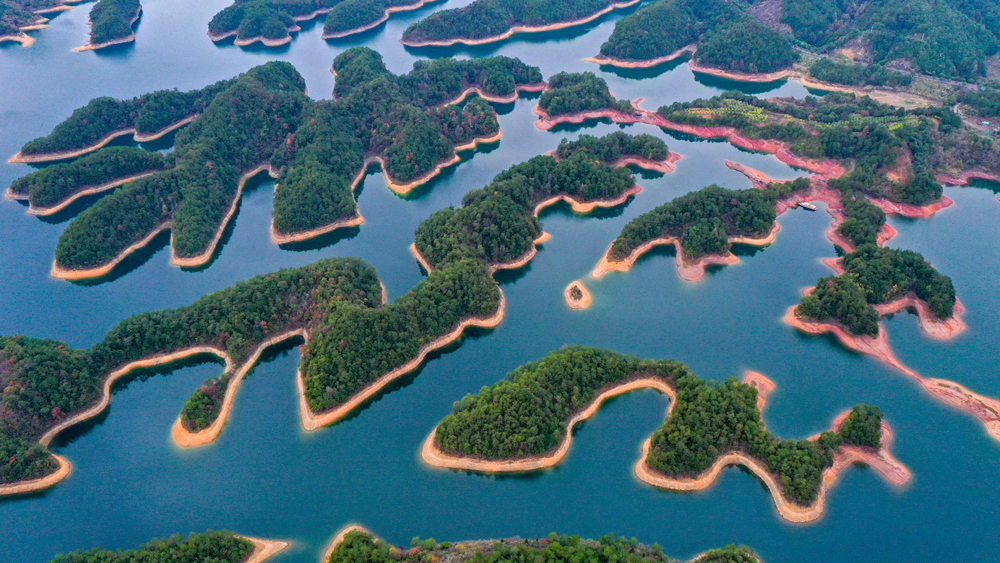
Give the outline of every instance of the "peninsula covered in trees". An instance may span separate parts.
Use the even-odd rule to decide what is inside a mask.
[[[421,563],[433,559],[462,563],[503,563],[513,561],[530,561],[536,563],[557,563],[567,561],[586,561],[594,563],[677,563],[662,552],[662,547],[657,544],[650,546],[610,534],[595,540],[587,540],[574,536],[551,534],[546,538],[531,540],[521,539],[485,540],[454,543],[415,539],[411,549],[401,549],[386,543],[366,531],[357,529],[347,532],[322,563]],[[751,548],[731,545],[724,548],[708,550],[688,563],[760,563]]]
[[[237,0],[213,17],[209,24],[209,36],[214,41],[219,41],[235,35],[235,44],[239,46],[249,45],[259,41],[268,46],[277,46],[291,42],[291,32],[300,31],[297,22],[311,20],[326,13],[323,38],[342,37],[367,30],[385,21],[392,12],[416,9],[433,0],[302,0],[291,2],[280,0]]]
[[[87,350],[74,350],[60,342],[17,336],[0,338],[0,374],[7,383],[0,404],[0,451],[10,462],[0,467],[0,494],[8,494],[6,486],[50,476],[68,463],[52,456],[45,447],[63,429],[99,414],[108,405],[112,384],[136,368],[167,364],[181,359],[208,354],[222,358],[227,365],[223,376],[205,382],[185,404],[173,434],[182,446],[209,443],[221,430],[237,386],[266,348],[294,339],[305,339],[299,371],[303,424],[309,431],[339,419],[391,381],[417,368],[427,353],[456,340],[468,325],[493,326],[503,317],[503,296],[483,264],[462,258],[434,272],[394,303],[383,305],[381,287],[373,268],[357,259],[337,258],[257,277],[201,298],[188,307],[141,314],[122,321],[99,342]],[[55,478],[37,486],[51,486],[60,479]]]
[[[674,481],[701,480],[722,457],[736,455],[733,462],[762,466],[779,490],[773,492],[802,509],[816,505],[824,485],[824,471],[832,467],[845,446],[859,447],[882,456],[882,412],[875,407],[857,406],[840,426],[809,440],[780,440],[765,429],[760,414],[757,387],[731,379],[723,383],[700,379],[679,362],[644,360],[606,350],[575,346],[550,353],[547,357],[516,369],[503,380],[455,403],[451,414],[440,423],[428,440],[443,455],[477,460],[513,462],[546,456],[546,462],[556,463],[567,448],[573,424],[593,413],[604,398],[625,390],[649,386],[667,394],[672,402],[665,421],[651,436],[642,465],[655,476]]]
[[[242,563],[246,562],[255,551],[259,545],[266,546],[273,544],[288,545],[283,542],[268,542],[264,540],[252,540],[225,531],[211,532],[192,534],[187,537],[176,535],[169,538],[154,540],[136,549],[113,551],[102,549],[83,550],[59,555],[49,563]],[[281,550],[276,546],[268,551]]]
[[[132,42],[136,39],[132,26],[139,18],[142,10],[139,0],[99,0],[89,14],[91,30],[89,45],[76,50],[93,50],[123,43]]]
[[[940,320],[952,318],[956,302],[955,290],[950,278],[939,273],[919,254],[913,251],[879,247],[869,242],[841,259],[843,273],[819,279],[812,293],[803,297],[795,312],[800,317],[820,321],[833,321],[844,326],[854,335],[878,336],[879,332],[878,313],[873,305],[887,304],[911,293],[928,305],[930,311]]]
[[[657,0],[618,21],[610,38],[602,45],[596,62],[635,63],[666,61],[678,56],[691,45],[696,45],[695,60],[700,64],[725,71],[745,73],[771,73],[791,66],[798,58],[787,39],[779,33],[768,28],[740,10],[735,3],[724,0]]]
[[[634,177],[627,168],[617,166],[619,159],[628,155],[663,160],[669,153],[663,141],[647,135],[637,137],[616,133],[601,138],[587,137],[577,142],[561,144],[557,152],[558,156],[538,156],[498,174],[486,187],[465,193],[460,208],[447,208],[436,212],[418,226],[414,247],[428,267],[436,269],[461,259],[472,258],[492,268],[519,261],[533,251],[535,242],[543,233],[537,215],[542,207],[563,200],[571,201],[576,208],[625,203],[626,198],[637,191]]]
[[[658,239],[678,240],[683,260],[692,261],[707,255],[723,255],[728,253],[731,246],[730,239],[734,237],[753,239],[764,238],[772,231],[777,214],[775,204],[793,193],[809,189],[810,183],[806,178],[784,183],[773,183],[765,189],[730,190],[713,185],[677,198],[630,221],[611,245],[606,257],[608,261],[619,262],[626,260],[639,248]]]
[[[544,31],[569,27],[586,23],[616,8],[634,5],[639,0],[476,0],[463,7],[439,11],[418,22],[410,25],[405,31],[401,40],[404,45],[417,46],[466,44],[470,45],[486,43],[505,39],[516,33]]]
[[[191,121],[179,135],[169,160],[174,167],[135,179],[79,215],[59,238],[53,275],[71,278],[103,276],[128,253],[148,242],[155,233],[170,227],[174,264],[197,265],[208,261],[238,201],[246,179],[265,169],[278,179],[274,207],[273,239],[277,242],[305,239],[344,226],[359,218],[353,192],[369,162],[381,162],[391,188],[402,193],[423,182],[457,160],[456,150],[500,137],[495,111],[480,98],[461,106],[451,105],[472,91],[490,99],[514,99],[520,89],[541,89],[541,73],[517,60],[503,57],[458,61],[447,59],[418,63],[408,75],[397,76],[389,72],[376,51],[356,47],[339,55],[332,66],[338,77],[333,100],[314,102],[304,94],[304,81],[290,64],[274,62],[255,68],[237,78],[194,93],[158,92],[129,101],[99,98],[77,111],[47,137],[28,142],[14,160],[42,160],[84,153],[118,134]],[[21,198],[32,189],[65,197],[88,190],[95,181],[110,189],[133,177],[146,159],[137,150],[122,152],[95,154],[89,160],[71,163],[57,172],[40,172],[15,184],[10,193]],[[100,164],[100,173],[84,173]]]

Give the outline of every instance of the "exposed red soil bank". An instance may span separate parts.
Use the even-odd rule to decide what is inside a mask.
[[[895,368],[918,383],[935,399],[971,414],[982,422],[991,436],[1000,442],[1000,401],[974,393],[958,383],[936,378],[924,378],[911,369],[903,365],[895,356],[889,344],[886,330],[881,325],[878,337],[853,335],[837,324],[803,320],[795,314],[795,305],[786,311],[783,321],[799,330],[812,334],[834,334],[844,347],[873,357]],[[954,319],[942,321],[929,317],[925,306],[916,305],[922,329],[930,336],[937,338],[948,338],[965,327],[959,316],[964,309],[957,301]],[[919,302],[914,297],[908,296],[882,306],[882,311],[896,311],[907,307],[913,302]]]
[[[684,55],[693,54],[696,50],[695,43],[681,48],[668,55],[652,59],[646,60],[628,61],[605,57],[600,55],[582,59],[586,62],[602,65],[633,69],[642,68],[651,68],[674,60]]]

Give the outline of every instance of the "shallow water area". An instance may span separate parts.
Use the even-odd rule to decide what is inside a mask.
[[[819,259],[834,256],[825,209],[782,214],[776,242],[765,249],[736,248],[741,260],[690,284],[678,278],[671,251],[651,252],[629,271],[594,280],[588,274],[627,221],[679,195],[715,183],[728,188],[749,188],[748,179],[722,164],[728,158],[784,180],[803,175],[769,155],[749,153],[722,142],[681,139],[649,126],[594,123],[544,133],[534,126],[537,95],[498,107],[503,139],[462,155],[463,160],[408,198],[396,197],[373,168],[357,194],[365,225],[307,243],[277,247],[268,239],[274,184],[270,179],[251,183],[214,259],[207,267],[187,271],[171,266],[165,237],[99,284],[75,284],[48,277],[57,238],[72,215],[43,222],[13,201],[0,202],[0,287],[7,289],[0,315],[0,333],[61,339],[78,348],[94,344],[114,325],[134,313],[179,306],[255,275],[332,256],[357,256],[375,265],[392,301],[423,277],[408,249],[418,223],[513,164],[557,148],[561,139],[620,130],[658,135],[681,157],[673,174],[636,173],[643,190],[625,206],[583,217],[560,205],[542,213],[543,229],[553,235],[527,267],[497,275],[509,303],[505,321],[493,331],[475,331],[345,421],[307,434],[299,426],[294,380],[298,351],[289,347],[269,355],[248,377],[236,397],[233,413],[216,444],[182,451],[170,441],[170,427],[191,391],[221,369],[217,363],[191,365],[131,382],[115,393],[109,411],[54,448],[74,464],[69,479],[45,493],[0,501],[0,561],[43,562],[74,548],[132,548],[154,537],[214,528],[293,542],[274,562],[314,563],[337,529],[356,522],[399,546],[418,535],[444,541],[567,533],[593,538],[611,532],[663,545],[666,553],[681,558],[730,543],[750,544],[768,563],[864,561],[993,561],[1000,536],[996,524],[1000,493],[1000,447],[973,418],[934,402],[904,376],[872,359],[848,352],[831,338],[804,336],[780,321],[804,288],[830,272]],[[864,467],[850,469],[831,493],[823,520],[804,527],[781,522],[758,479],[731,467],[711,489],[691,495],[660,491],[640,483],[631,472],[642,442],[662,421],[668,400],[649,389],[613,399],[577,430],[572,449],[558,468],[529,475],[496,477],[428,468],[418,459],[421,442],[457,400],[501,379],[509,370],[567,344],[587,344],[648,357],[682,360],[703,378],[726,379],[753,368],[777,382],[763,415],[769,429],[781,438],[804,438],[827,428],[837,414],[862,401],[880,406],[897,434],[893,453],[915,473],[912,486],[896,491]],[[419,57],[508,55],[541,67],[543,73],[593,71],[605,78],[618,98],[643,98],[643,108],[714,95],[740,85],[695,76],[684,61],[641,72],[624,72],[588,63],[626,9],[586,26],[474,48],[408,49],[397,42],[406,26],[439,9],[465,5],[471,0],[442,2],[391,17],[386,24],[352,39],[322,41],[323,19],[304,23],[289,45],[271,49],[210,42],[206,23],[230,1],[145,0],[134,43],[105,52],[73,53],[87,38],[88,3],[56,16],[31,47],[0,47],[0,154],[6,158],[96,96],[129,97],[162,88],[194,89],[274,59],[293,62],[316,99],[329,98],[335,80],[328,70],[335,55],[357,44],[379,50],[392,72],[406,72]],[[899,233],[888,245],[917,250],[954,281],[970,330],[949,341],[935,341],[921,334],[915,316],[903,313],[884,323],[900,360],[926,377],[949,378],[987,396],[1000,397],[996,272],[1000,270],[996,184],[945,189],[955,205],[926,220],[889,219]],[[587,310],[572,311],[561,297],[564,286],[580,278],[594,299]],[[797,82],[742,86],[760,96],[806,95]],[[33,168],[2,163],[0,189]]]

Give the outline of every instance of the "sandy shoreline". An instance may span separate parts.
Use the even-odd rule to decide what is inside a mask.
[[[347,534],[353,531],[357,531],[363,533],[370,534],[370,532],[362,526],[355,524],[350,524],[339,530],[333,538],[327,545],[324,550],[320,559],[320,563],[327,563],[336,547],[343,542]]]
[[[91,42],[84,46],[73,48],[73,52],[93,51],[116,45],[128,43],[136,41],[134,32],[124,37],[111,40],[103,43],[95,44]],[[140,4],[135,15],[129,22],[130,29],[140,17],[142,13],[142,8]],[[92,22],[88,20],[88,25],[92,26]]]
[[[693,59],[688,62],[689,68],[692,72],[700,74],[705,74],[713,76],[742,82],[761,83],[773,82],[790,78],[795,74],[791,68],[769,73],[746,73],[733,71],[729,71],[701,65]]]
[[[599,55],[592,57],[584,58],[583,61],[604,66],[613,66],[619,68],[628,68],[632,69],[651,68],[674,60],[686,54],[694,54],[696,50],[696,44],[690,44],[679,49],[668,55],[659,57],[653,59],[638,61],[628,61],[605,57]]]
[[[539,26],[513,26],[507,31],[501,34],[478,39],[455,38],[455,39],[431,41],[408,41],[400,38],[399,43],[409,47],[424,47],[431,46],[446,47],[461,44],[467,46],[473,46],[487,44],[505,40],[517,34],[527,34],[559,30],[586,24],[595,20],[615,10],[633,6],[642,0],[625,0],[621,2],[615,2],[595,13],[580,19]]]
[[[380,156],[371,157],[365,161],[365,168],[372,162],[379,162],[389,189],[399,195],[405,195],[414,189],[425,184],[438,175],[445,169],[463,161],[456,153],[475,149],[480,144],[486,144],[498,142],[502,137],[502,131],[498,130],[496,134],[486,137],[476,137],[467,143],[455,146],[452,158],[438,164],[434,168],[408,183],[400,184],[392,180],[384,161]]]
[[[6,35],[0,36],[0,43],[9,42],[16,42],[20,43],[22,47],[30,47],[36,39],[24,33],[23,28],[22,31],[15,35]]]
[[[151,172],[146,172],[114,180],[100,185],[80,188],[54,206],[50,207],[37,207],[33,205],[28,206],[27,214],[38,216],[49,216],[55,214],[64,209],[80,198],[85,196],[99,193],[110,190],[140,178],[164,171],[165,170],[155,170]]]
[[[964,172],[957,176],[953,176],[941,174],[937,174],[936,178],[939,182],[951,185],[963,186],[969,184],[971,180],[976,179],[985,180],[993,182],[1000,182],[1000,175],[986,172],[973,170]]]
[[[772,474],[756,459],[741,452],[729,452],[717,458],[707,470],[695,478],[675,478],[664,476],[646,465],[652,438],[647,438],[642,445],[641,456],[634,466],[634,473],[640,480],[657,488],[685,491],[701,491],[711,486],[725,467],[732,465],[742,465],[762,481],[769,491],[778,513],[785,520],[796,523],[806,523],[820,519],[825,509],[826,496],[844,469],[856,464],[869,466],[888,482],[898,488],[906,484],[913,478],[909,469],[893,457],[890,451],[893,435],[889,425],[882,421],[882,446],[878,450],[843,445],[835,456],[833,465],[823,471],[820,489],[816,499],[811,505],[804,507],[786,499],[781,486]],[[758,389],[757,406],[759,411],[765,407],[767,395],[776,387],[773,382],[758,372],[747,371],[742,381]],[[837,431],[850,412],[846,411],[837,416],[832,426],[832,431]],[[809,440],[818,439],[817,434]]]
[[[317,414],[309,408],[305,393],[305,387],[301,367],[297,370],[296,381],[299,397],[299,408],[302,425],[305,430],[310,431],[329,425],[346,416],[379,392],[390,383],[420,367],[429,353],[446,346],[459,339],[467,327],[493,328],[499,325],[504,316],[506,304],[504,294],[500,290],[500,299],[497,311],[492,316],[484,318],[473,317],[463,320],[450,332],[421,347],[416,356],[404,364],[390,371],[351,396],[349,400],[330,410]]]
[[[672,237],[662,237],[648,241],[635,249],[622,261],[612,261],[609,256],[614,243],[613,241],[591,273],[591,277],[598,279],[609,271],[628,272],[640,257],[655,247],[666,245],[673,245],[675,250],[675,263],[680,279],[694,283],[704,277],[707,267],[713,265],[725,266],[739,262],[739,258],[730,251],[723,255],[713,254],[703,256],[693,261],[685,259],[680,239]],[[775,222],[770,232],[763,237],[729,236],[729,244],[743,244],[757,246],[766,246],[772,243],[780,229],[780,224]]]
[[[166,220],[154,228],[147,236],[119,252],[111,261],[96,267],[84,269],[72,269],[60,267],[54,259],[50,271],[50,276],[59,279],[74,281],[102,277],[112,272],[114,268],[134,252],[146,246],[160,233],[170,228],[170,221]]]
[[[563,292],[564,299],[569,307],[576,310],[580,310],[588,308],[592,301],[592,297],[590,293],[582,283],[578,280],[567,285]],[[572,295],[572,291],[576,287],[582,295],[579,299],[574,299]]]
[[[576,424],[593,416],[605,400],[634,390],[648,388],[657,390],[669,397],[670,401],[667,411],[668,417],[676,401],[675,390],[658,378],[642,378],[614,386],[601,393],[582,410],[574,415],[566,424],[567,430],[558,448],[550,454],[510,460],[485,460],[471,457],[450,455],[440,450],[435,444],[436,428],[426,438],[421,449],[421,459],[429,465],[442,468],[468,470],[490,473],[521,472],[538,470],[554,466],[560,462],[568,452],[572,443],[572,429]]]
[[[262,563],[289,546],[288,542],[273,540],[268,540],[246,536],[238,536],[254,544],[254,550],[249,557],[243,563]]]
[[[615,110],[605,109],[551,117],[538,105],[532,110],[539,118],[535,126],[542,130],[550,130],[561,124],[580,124],[586,121],[605,118],[619,124],[642,123],[706,139],[722,138],[734,146],[748,150],[773,154],[783,163],[807,170],[828,179],[839,177],[847,171],[842,166],[831,160],[815,161],[799,157],[790,152],[787,144],[771,140],[755,140],[747,138],[734,128],[729,126],[696,126],[674,123],[653,112],[638,108],[641,98],[633,102],[633,111],[627,113]]]
[[[55,472],[39,478],[0,485],[0,497],[20,495],[44,490],[52,487],[59,483],[68,477],[72,470],[72,466],[66,458],[52,453],[59,466]]]
[[[421,0],[415,4],[400,6],[393,6],[387,7],[383,15],[376,21],[370,24],[338,32],[327,33],[325,30],[320,39],[334,39],[341,38],[367,31],[376,27],[387,21],[392,14],[400,12],[411,11],[419,9],[428,4],[440,1],[441,0]]]
[[[918,382],[924,390],[937,400],[974,416],[985,426],[989,435],[994,439],[1000,441],[1000,400],[980,395],[955,382],[936,378],[925,378],[901,363],[895,356],[888,342],[887,331],[880,325],[879,335],[875,337],[852,335],[837,324],[803,320],[797,316],[794,304],[786,312],[783,321],[796,329],[806,333],[819,335],[832,333],[844,347],[859,353],[869,355],[890,366]],[[947,328],[939,332],[929,332],[929,336],[940,338],[937,334],[944,334]],[[961,306],[956,302],[956,311]]]
[[[211,443],[219,436],[228,419],[236,393],[246,374],[255,367],[259,358],[266,350],[291,338],[298,337],[307,338],[307,333],[305,329],[300,328],[276,335],[259,344],[252,354],[239,368],[229,381],[226,388],[222,406],[218,415],[208,427],[196,432],[191,432],[183,427],[180,415],[176,420],[170,433],[176,444],[182,447],[196,447]],[[235,364],[228,354],[220,350],[220,357],[225,361],[227,368],[224,373],[228,372]]]
[[[171,239],[171,253],[170,264],[182,267],[196,267],[201,266],[209,262],[219,243],[229,222],[238,208],[242,198],[242,193],[246,182],[261,172],[267,171],[272,178],[276,178],[277,174],[268,161],[242,174],[239,179],[236,193],[226,214],[223,218],[212,239],[201,253],[188,257],[180,257],[176,254]]]
[[[169,125],[158,131],[148,134],[139,134],[134,127],[117,130],[108,134],[95,144],[69,151],[24,155],[20,152],[9,158],[8,162],[12,164],[27,163],[38,163],[62,160],[78,157],[98,150],[120,136],[131,134],[136,142],[146,142],[158,139],[175,130],[191,122],[201,114],[194,114]]]
[[[512,103],[518,100],[520,92],[544,92],[548,87],[546,82],[529,84],[516,85],[513,93],[507,96],[500,97],[491,95],[484,92],[477,86],[471,86],[464,89],[457,97],[450,101],[433,107],[441,107],[458,104],[465,100],[469,95],[474,94],[483,99],[489,102],[498,103]]]

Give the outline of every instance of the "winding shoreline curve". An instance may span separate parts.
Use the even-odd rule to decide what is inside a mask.
[[[594,14],[579,19],[538,26],[513,26],[507,31],[501,34],[478,39],[459,38],[444,40],[420,41],[408,41],[400,38],[400,43],[408,47],[426,47],[430,46],[441,47],[447,47],[459,44],[467,46],[475,46],[502,41],[518,34],[528,34],[559,30],[582,25],[589,23],[615,10],[626,8],[637,4],[642,0],[625,0],[620,2],[614,2]]]
[[[19,152],[8,159],[8,163],[14,164],[31,163],[39,163],[70,159],[84,155],[102,148],[118,137],[133,134],[133,141],[141,143],[156,140],[177,129],[190,123],[201,114],[196,113],[168,125],[160,130],[147,134],[139,134],[134,127],[116,130],[108,134],[96,143],[74,150],[26,155]]]
[[[855,464],[866,465],[875,470],[884,480],[897,487],[901,487],[908,483],[912,477],[910,470],[892,456],[890,449],[893,438],[891,427],[882,421],[882,447],[873,452],[866,448],[843,445],[835,457],[833,465],[823,471],[821,484],[817,498],[811,505],[804,507],[786,499],[779,483],[757,460],[741,452],[730,452],[717,458],[711,467],[696,478],[670,478],[656,472],[646,464],[651,442],[648,437],[643,443],[640,458],[634,466],[634,473],[639,480],[657,488],[681,491],[699,491],[710,487],[720,475],[722,469],[731,465],[740,465],[746,468],[766,485],[779,516],[787,521],[795,523],[807,523],[819,519],[825,511],[826,497],[844,469]],[[837,417],[833,426],[834,432],[847,416],[846,412]]]
[[[506,460],[486,460],[469,456],[457,456],[448,454],[440,450],[435,443],[437,426],[434,428],[424,441],[420,451],[423,462],[434,467],[492,473],[523,472],[539,470],[555,466],[567,455],[572,443],[572,432],[575,425],[593,416],[599,409],[605,400],[634,390],[647,388],[656,389],[671,399],[665,416],[669,416],[676,401],[676,392],[662,380],[653,378],[641,378],[613,386],[601,393],[582,410],[572,416],[566,425],[566,432],[561,443],[554,452],[541,456],[531,456],[523,458]]]
[[[95,44],[90,42],[83,46],[71,49],[75,52],[94,51],[116,45],[134,42],[135,40],[135,34],[133,30],[129,35],[102,43]],[[128,23],[129,27],[133,26],[142,14],[142,6],[140,5],[137,9],[135,14]],[[88,22],[88,24],[92,24],[92,22]]]
[[[134,180],[162,171],[160,170],[150,172],[146,172],[114,180],[95,186],[83,187],[78,189],[54,206],[50,207],[37,207],[30,204],[26,212],[28,215],[43,216],[49,216],[55,214],[64,209],[80,198],[90,195],[101,193],[123,185]],[[22,197],[11,193],[9,187],[5,195],[8,199],[19,200],[27,200],[29,197]]]
[[[611,66],[619,68],[636,69],[650,68],[673,61],[687,54],[692,56],[696,50],[696,44],[692,43],[677,50],[670,54],[652,59],[644,60],[628,61],[606,57],[599,55],[582,59],[585,62],[596,64],[603,66]]]
[[[69,461],[64,457],[52,453],[58,464],[57,471],[39,478],[0,485],[0,497],[21,495],[45,490],[54,486],[68,477],[72,471],[72,467]]]
[[[336,547],[343,542],[347,534],[353,531],[357,531],[363,533],[371,533],[367,529],[360,525],[356,524],[351,524],[346,526],[337,532],[331,541],[327,544],[319,561],[321,563],[327,563]]]
[[[395,13],[418,10],[428,4],[440,1],[441,0],[421,0],[414,4],[399,6],[391,6],[387,7],[382,17],[373,23],[339,32],[329,33],[325,32],[321,35],[321,39],[337,39],[364,32],[377,27],[388,20],[391,15]]]
[[[307,338],[307,333],[305,329],[299,328],[276,335],[259,344],[249,358],[243,362],[227,384],[222,406],[218,415],[208,427],[196,432],[191,432],[184,428],[179,415],[171,429],[171,435],[175,443],[182,447],[195,447],[209,444],[219,436],[228,419],[236,393],[245,376],[257,365],[259,358],[267,349],[296,337]],[[220,357],[225,361],[227,368],[223,373],[227,373],[236,365],[228,354],[220,350]]]
[[[467,327],[493,328],[499,325],[505,314],[506,302],[504,294],[500,290],[500,299],[497,311],[492,316],[484,318],[473,317],[462,320],[452,331],[421,347],[416,356],[404,364],[390,371],[352,395],[347,401],[330,410],[317,414],[310,409],[306,400],[305,387],[301,367],[297,368],[296,381],[299,397],[299,409],[302,426],[307,431],[312,431],[329,425],[348,415],[393,381],[419,368],[423,363],[427,355],[456,341],[463,335]]]

